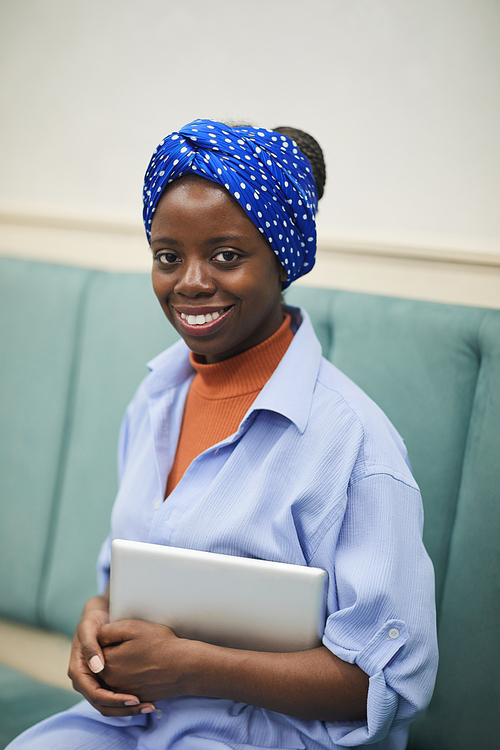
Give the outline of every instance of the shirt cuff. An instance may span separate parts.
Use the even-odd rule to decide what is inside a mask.
[[[373,743],[383,739],[390,731],[398,708],[399,698],[398,693],[385,682],[384,669],[402,648],[408,639],[408,632],[404,621],[392,619],[386,621],[367,644],[359,651],[350,650],[334,642],[325,634],[323,644],[333,653],[343,660],[357,665],[370,677],[367,704],[367,721],[348,730],[344,723],[327,722],[326,725],[330,736],[335,743],[347,747]]]

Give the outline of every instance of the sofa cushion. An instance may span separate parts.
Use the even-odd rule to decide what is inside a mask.
[[[50,546],[50,539],[68,438],[67,408],[71,400],[77,366],[76,357],[79,345],[81,310],[85,287],[89,282],[93,272],[68,267],[18,260],[2,259],[0,281],[0,356],[2,371],[2,387],[0,405],[0,568],[4,572],[0,578],[0,615],[36,625],[40,579],[44,576],[48,562],[46,553]]]

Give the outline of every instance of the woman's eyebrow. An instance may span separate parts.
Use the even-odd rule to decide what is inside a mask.
[[[235,242],[246,241],[251,239],[245,235],[237,234],[231,235],[226,235],[214,237],[207,239],[205,244],[209,245],[213,245],[230,242]]]
[[[157,243],[167,244],[176,246],[180,246],[181,243],[177,240],[172,238],[166,237],[156,237],[158,238],[151,239],[151,246]]]
[[[228,235],[224,235],[208,238],[203,242],[207,246],[215,246],[221,244],[234,242],[249,241],[251,238],[241,234],[230,234]],[[166,236],[164,237],[156,237],[151,239],[151,247],[157,244],[164,244],[176,247],[181,247],[183,243],[175,239]]]

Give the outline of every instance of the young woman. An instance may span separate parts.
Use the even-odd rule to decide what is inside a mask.
[[[168,319],[183,339],[150,363],[150,372],[127,411],[120,438],[120,487],[113,511],[111,536],[319,567],[329,571],[327,618],[322,647],[295,653],[265,653],[225,648],[180,638],[164,626],[134,620],[109,623],[107,593],[87,602],[74,641],[69,676],[86,701],[22,734],[10,748],[148,748],[184,750],[211,748],[332,748],[375,743],[379,749],[405,748],[408,724],[430,699],[437,664],[432,567],[421,542],[422,514],[420,495],[409,470],[403,443],[384,415],[356,386],[324,359],[305,311],[283,306],[282,290],[313,267],[316,242],[314,219],[318,196],[311,163],[303,154],[312,147],[315,162],[319,147],[306,135],[303,147],[283,133],[248,126],[232,128],[213,121],[199,119],[167,137],[153,154],[144,183],[144,220],[153,255],[153,289]],[[102,591],[107,591],[110,539],[100,556]]]

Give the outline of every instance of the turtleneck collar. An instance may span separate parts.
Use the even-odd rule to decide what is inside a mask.
[[[220,400],[259,392],[272,375],[285,353],[293,338],[293,334],[290,327],[291,319],[290,314],[285,314],[283,322],[279,329],[270,337],[263,342],[240,354],[217,363],[209,364],[200,361],[200,356],[190,352],[190,363],[197,373],[191,387],[199,396],[208,399]]]

